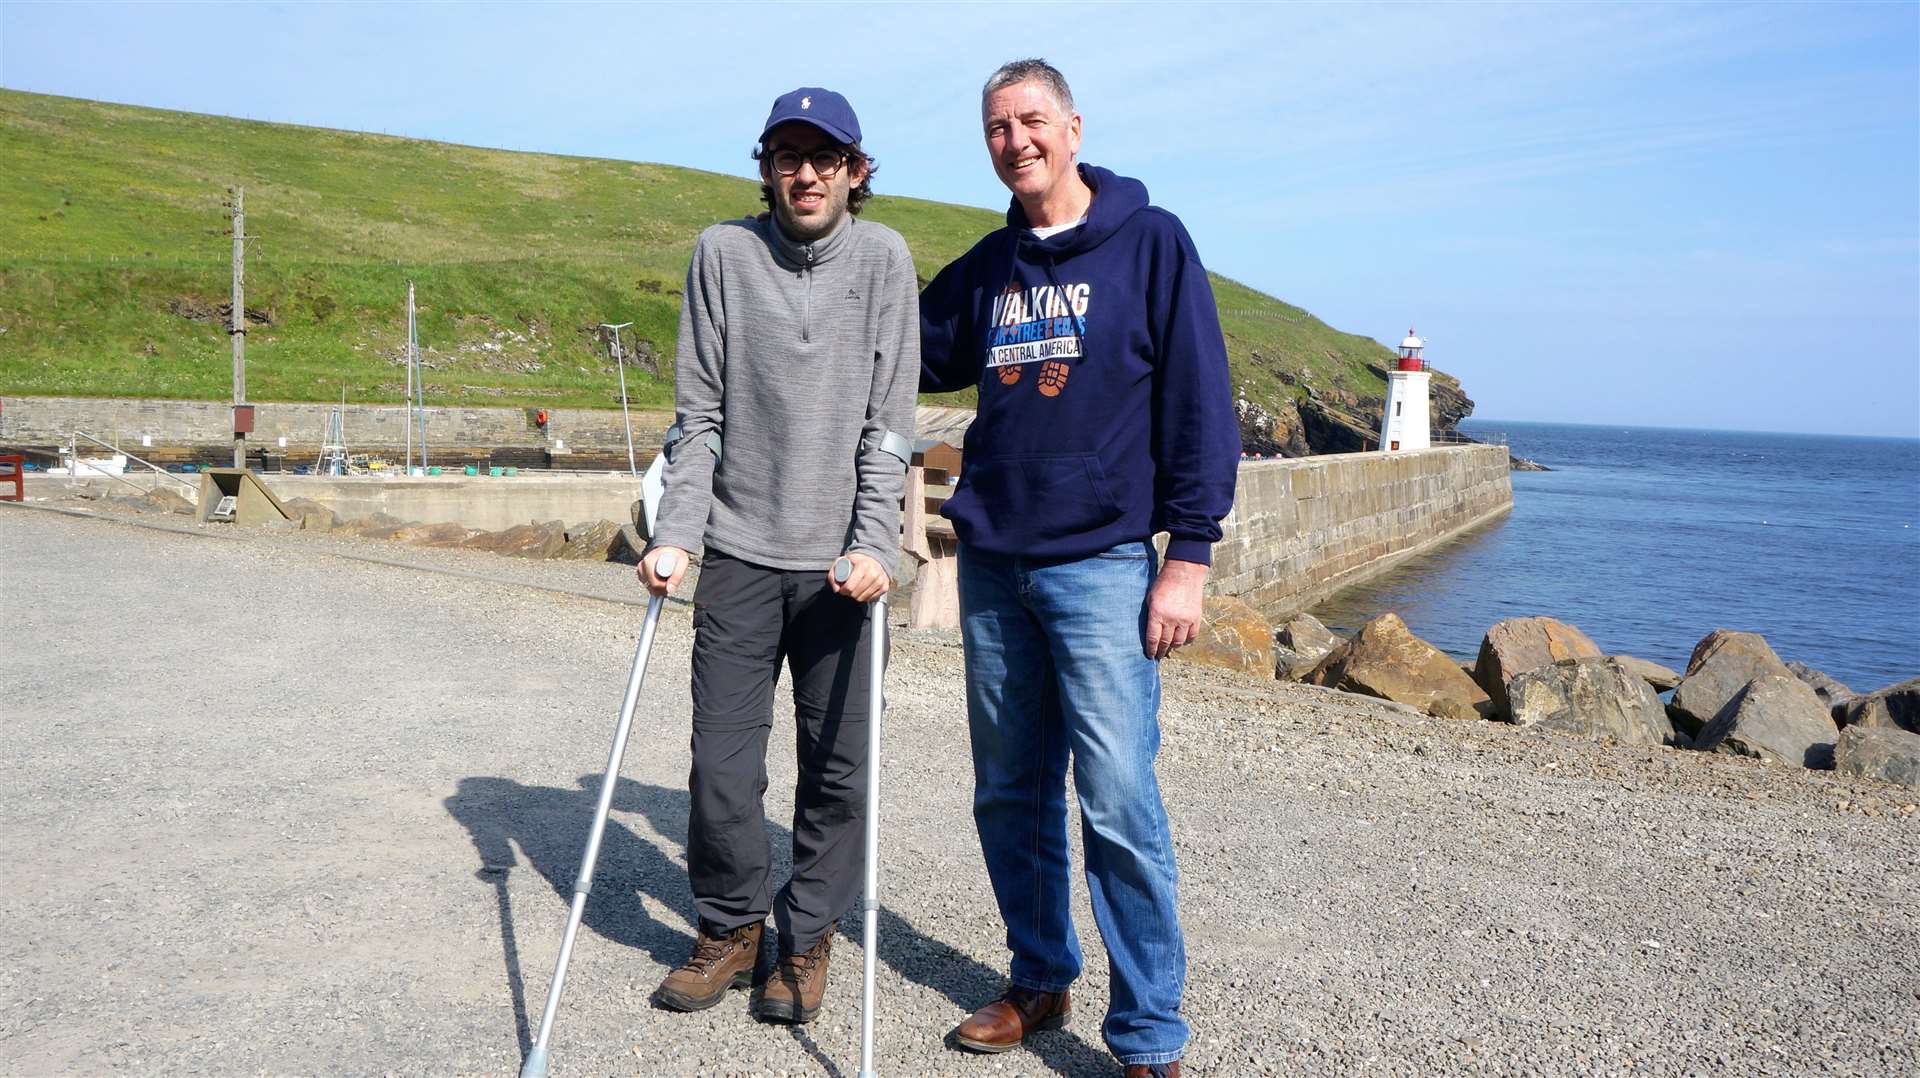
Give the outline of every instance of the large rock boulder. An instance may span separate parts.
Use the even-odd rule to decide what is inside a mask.
[[[487,550],[506,556],[543,559],[557,557],[566,545],[566,529],[561,521],[517,525],[500,532],[484,532],[473,536],[460,544],[464,548]]]
[[[1720,629],[1710,633],[1698,643],[1692,653],[1685,674],[1668,705],[1669,714],[1677,729],[1690,737],[1697,737],[1707,725],[1714,722],[1751,681],[1761,677],[1774,676],[1793,678],[1792,674],[1759,634]]]
[[[377,512],[368,517],[355,519],[344,524],[339,528],[365,538],[378,539],[390,539],[399,532],[407,528],[420,526],[419,522],[407,521],[383,512]]]
[[[336,530],[364,536],[378,531],[384,537],[409,523],[384,512],[377,512],[368,516],[348,519],[338,523]]]
[[[153,487],[140,501],[144,510],[156,512],[189,515],[194,514],[195,505],[181,494],[178,487],[167,485]]]
[[[559,557],[566,560],[579,560],[608,561],[610,549],[620,538],[620,525],[613,521],[602,520],[575,525],[567,529],[567,542]]]
[[[460,546],[468,539],[480,533],[479,531],[454,522],[445,522],[432,524],[411,524],[394,531],[389,539],[424,546],[444,548]]]
[[[1284,680],[1299,680],[1311,672],[1327,654],[1344,642],[1343,638],[1334,633],[1312,615],[1303,613],[1295,616],[1281,626],[1276,635],[1276,676]]]
[[[1318,664],[1318,660],[1310,660],[1282,644],[1276,643],[1273,649],[1275,657],[1274,677],[1283,681],[1296,681],[1310,673]]]
[[[1172,653],[1180,659],[1195,664],[1242,671],[1268,677],[1274,669],[1274,631],[1266,618],[1244,600],[1229,596],[1214,596],[1205,599],[1201,625],[1193,641]]]
[[[1603,657],[1566,660],[1518,674],[1508,685],[1511,722],[1550,733],[1590,739],[1607,739],[1630,744],[1666,744],[1675,741],[1675,732],[1653,688],[1644,678],[1615,659]]]
[[[341,525],[339,519],[330,508],[314,500],[302,496],[283,501],[283,505],[298,528],[303,530],[330,531]]]
[[[1603,653],[1591,639],[1574,627],[1548,617],[1528,617],[1501,621],[1492,627],[1483,638],[1474,670],[1474,679],[1491,699],[1494,717],[1504,716],[1509,712],[1508,683],[1519,674],[1564,660],[1602,657]]]
[[[1911,733],[1920,733],[1920,678],[1914,678],[1862,696],[1857,696],[1841,707],[1838,717],[1842,725],[1850,727],[1854,725],[1901,729]]]
[[[1797,660],[1784,663],[1791,673],[1812,688],[1836,719],[1840,718],[1840,709],[1857,695],[1852,689],[1821,671]]]
[[[1310,683],[1399,702],[1442,717],[1473,718],[1487,714],[1489,696],[1447,655],[1413,634],[1398,616],[1389,612],[1366,623],[1353,639],[1333,649],[1305,680]]]
[[[1831,768],[1838,727],[1811,688],[1791,675],[1761,675],[1746,686],[1694,740],[1695,749],[1756,757],[1768,762],[1815,768]]]
[[[646,542],[641,536],[640,530],[631,524],[624,524],[619,527],[617,537],[611,542],[607,555],[607,560],[624,564],[638,566],[646,548]]]
[[[1861,725],[1851,725],[1841,731],[1834,752],[1835,770],[1849,775],[1885,781],[1920,789],[1920,735],[1899,728]]]
[[[1611,657],[1624,668],[1645,680],[1656,693],[1669,691],[1677,687],[1681,680],[1681,674],[1658,663],[1628,655],[1616,655]]]
[[[1276,635],[1278,642],[1300,654],[1313,654],[1321,658],[1343,642],[1343,638],[1334,633],[1311,614],[1301,613],[1295,615],[1281,626]]]

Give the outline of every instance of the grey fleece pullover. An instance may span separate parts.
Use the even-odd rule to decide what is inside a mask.
[[[891,571],[899,551],[899,505],[904,491],[905,463],[881,447],[889,431],[911,442],[919,369],[917,281],[909,250],[896,231],[849,215],[833,234],[808,244],[795,243],[769,218],[722,222],[705,230],[696,243],[683,297],[676,355],[676,409],[683,436],[670,450],[653,542],[698,552],[702,545],[751,562],[779,569],[825,569],[844,552],[863,551]],[[708,434],[719,433],[717,454]]]

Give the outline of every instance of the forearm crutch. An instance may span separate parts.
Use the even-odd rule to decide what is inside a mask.
[[[884,594],[870,604],[868,615],[870,627],[868,758],[868,782],[865,831],[865,875],[863,908],[863,980],[861,1020],[861,1058],[857,1078],[877,1078],[874,1063],[874,1024],[879,892],[879,831],[881,728],[884,709],[883,689],[887,623],[886,618],[887,602]],[[842,557],[834,565],[834,580],[842,584],[851,576],[852,562]]]
[[[543,1078],[547,1074],[551,1032],[561,996],[571,954],[592,882],[600,847],[637,702],[641,693],[646,669],[664,599],[657,594],[650,599],[630,673],[594,817],[575,883],[571,908],[537,1037],[520,1070],[521,1078]],[[675,553],[662,552],[655,562],[653,573],[662,580],[670,577],[678,566]]]

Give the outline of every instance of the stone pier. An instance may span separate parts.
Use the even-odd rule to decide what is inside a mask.
[[[1508,451],[1505,446],[1463,445],[1406,453],[1360,453],[1247,462],[1240,468],[1235,508],[1224,523],[1224,538],[1215,546],[1210,592],[1238,596],[1272,616],[1304,610],[1340,588],[1373,576],[1407,557],[1509,511],[1512,504]]]

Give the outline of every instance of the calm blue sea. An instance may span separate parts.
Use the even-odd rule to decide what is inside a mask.
[[[1506,432],[1514,453],[1555,469],[1545,473],[1513,473],[1514,510],[1508,517],[1344,592],[1312,612],[1337,631],[1349,631],[1382,611],[1396,611],[1423,639],[1470,661],[1486,628],[1504,618],[1543,614],[1575,624],[1608,652],[1636,654],[1682,669],[1696,641],[1718,627],[1760,632],[1783,659],[1807,662],[1863,692],[1920,674],[1920,440],[1489,422],[1462,424],[1465,433]]]

